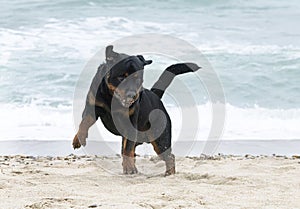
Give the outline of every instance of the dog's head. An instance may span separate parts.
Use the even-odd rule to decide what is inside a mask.
[[[106,83],[112,95],[114,95],[119,102],[120,102],[122,106],[127,108],[131,106],[139,97],[140,91],[142,90],[143,78],[143,72],[144,66],[152,63],[151,59],[146,61],[142,55],[131,56],[124,54],[120,54],[113,51],[113,46],[108,46],[106,49],[106,61],[110,69],[106,76]]]

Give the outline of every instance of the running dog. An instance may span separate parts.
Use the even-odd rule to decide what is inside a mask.
[[[122,136],[122,147],[121,151],[123,159],[122,165],[124,174],[134,174],[138,172],[135,163],[135,147],[145,142],[153,145],[155,151],[162,160],[165,161],[166,167],[165,176],[175,174],[175,157],[172,153],[171,144],[171,120],[161,100],[165,90],[170,84],[176,75],[197,71],[200,67],[193,63],[181,63],[172,65],[167,67],[153,87],[149,90],[143,87],[143,74],[144,66],[151,64],[152,60],[145,60],[143,55],[131,56],[113,51],[113,46],[106,46],[106,62],[100,65],[92,82],[87,96],[85,108],[82,115],[82,120],[79,126],[79,129],[73,140],[73,148],[76,149],[86,145],[86,139],[88,136],[88,130],[97,120],[100,117],[105,127],[113,134]],[[161,114],[150,114],[154,110],[159,110]]]

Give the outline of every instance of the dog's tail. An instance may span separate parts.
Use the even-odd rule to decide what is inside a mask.
[[[161,99],[165,91],[171,83],[175,76],[178,75],[190,72],[194,72],[201,68],[197,64],[191,63],[178,63],[180,64],[175,64],[168,67],[167,67],[159,78],[157,82],[155,83],[151,89],[151,91],[155,93]]]

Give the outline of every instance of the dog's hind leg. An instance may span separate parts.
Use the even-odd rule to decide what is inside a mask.
[[[168,148],[164,150],[158,145],[157,141],[152,141],[151,143],[153,146],[155,151],[160,158],[164,161],[165,161],[166,167],[165,177],[176,173],[175,168],[175,158],[174,154],[171,153],[171,147]],[[163,150],[165,151],[162,151]]]
[[[160,158],[164,161],[165,161],[166,166],[166,170],[165,175],[166,176],[170,175],[175,174],[175,157],[172,153],[171,144],[171,136],[164,136],[164,133],[163,135],[156,139],[151,140],[151,143],[154,149],[154,150]],[[167,135],[166,133],[165,135]]]
[[[138,171],[135,165],[135,142],[127,139],[128,138],[123,137],[122,140],[122,154],[123,160],[122,164],[123,168],[123,173],[126,174],[134,174],[138,173]]]

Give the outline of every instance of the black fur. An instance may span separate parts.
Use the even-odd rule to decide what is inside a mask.
[[[197,71],[200,67],[193,63],[182,63],[169,66],[163,73],[153,87],[149,90],[142,87],[144,66],[152,63],[151,59],[146,61],[142,55],[132,56],[117,53],[113,51],[113,46],[106,47],[106,62],[100,66],[93,80],[87,97],[86,104],[82,117],[82,121],[79,127],[79,130],[73,141],[73,145],[74,149],[86,144],[86,140],[89,127],[95,123],[99,117],[107,129],[114,134],[122,136],[123,173],[128,174],[137,173],[133,158],[136,146],[145,142],[152,143],[156,152],[166,163],[166,175],[175,174],[175,158],[171,151],[171,120],[161,100],[165,90],[170,84],[175,76],[180,74]],[[153,118],[154,123],[165,127],[161,134],[157,138],[153,138],[155,130],[151,130],[151,125],[149,119],[149,114],[156,109],[162,111],[165,116],[164,120],[160,117]],[[124,122],[128,117],[133,127],[137,130],[142,132],[142,134],[128,130]],[[111,109],[113,98],[117,99],[113,110]],[[112,114],[116,115],[116,120],[113,122]]]

